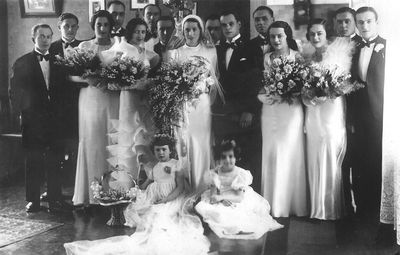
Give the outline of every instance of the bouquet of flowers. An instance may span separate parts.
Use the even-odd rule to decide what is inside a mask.
[[[140,192],[139,188],[137,186],[131,178],[127,172],[123,171],[116,170],[105,174],[100,183],[97,179],[91,183],[91,189],[93,193],[93,198],[99,201],[103,205],[112,205],[121,203],[125,203],[129,202],[134,201]]]
[[[77,76],[81,76],[82,78],[86,78],[90,76],[96,76],[101,67],[101,61],[98,55],[94,51],[90,50],[85,50],[78,48],[67,48],[64,57],[57,55],[56,58],[56,64],[64,67],[69,75]]]
[[[280,57],[274,59],[271,66],[268,70],[264,71],[264,77],[263,82],[267,97],[268,96],[279,98],[279,102],[281,103],[285,102],[291,104],[295,98],[299,97],[301,93],[301,89],[303,85],[304,78],[308,75],[308,69],[303,65],[293,60],[280,56]]]
[[[364,87],[364,84],[357,82],[350,82],[351,74],[348,72],[344,71],[338,66],[328,66],[315,63],[310,65],[309,72],[305,80],[304,85],[302,89],[302,93],[303,97],[309,100],[312,100],[319,97],[324,97],[332,99],[345,95]]]
[[[114,87],[108,86],[109,89],[135,89],[139,85],[138,81],[144,78],[150,69],[143,62],[130,57],[125,57],[117,56],[109,65],[103,66],[100,72],[100,77],[105,79],[109,85],[113,83]]]
[[[183,117],[184,108],[186,103],[195,104],[196,98],[197,100],[202,93],[207,93],[211,84],[210,79],[209,63],[204,57],[195,56],[182,63],[174,62],[164,63],[161,68],[159,74],[156,78],[153,86],[149,88],[148,93],[150,106],[156,128],[162,133],[171,134],[172,126],[176,126]]]

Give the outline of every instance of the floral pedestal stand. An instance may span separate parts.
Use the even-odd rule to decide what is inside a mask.
[[[109,207],[111,211],[111,215],[109,220],[108,220],[106,224],[109,226],[116,227],[120,227],[124,226],[125,220],[125,218],[123,212],[128,203],[129,205],[130,201],[122,200],[124,201],[120,201],[108,203],[104,203],[100,202],[100,205],[107,207]]]

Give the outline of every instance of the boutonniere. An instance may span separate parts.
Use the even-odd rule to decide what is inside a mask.
[[[376,53],[377,51],[377,53],[380,52],[384,47],[384,45],[380,43],[376,45],[374,49]]]
[[[164,170],[167,174],[171,174],[171,168],[172,167],[166,166],[165,165]]]

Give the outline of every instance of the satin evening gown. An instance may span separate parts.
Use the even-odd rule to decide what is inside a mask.
[[[187,168],[191,185],[194,190],[199,191],[204,190],[206,187],[204,181],[204,174],[210,169],[212,157],[211,152],[211,108],[210,95],[207,93],[203,93],[200,97],[195,107],[188,105],[186,107],[186,122],[181,124],[184,126],[180,128],[177,133],[181,136],[178,140],[178,155],[182,161],[183,166]],[[211,67],[215,70],[217,61],[216,48],[208,48],[200,43],[197,47],[190,47],[185,45],[175,50],[169,52],[171,59],[179,61],[184,61],[193,56],[201,56],[205,58],[211,63]],[[183,141],[183,145],[180,141]]]
[[[109,92],[101,90],[90,84],[88,87],[81,88],[79,98],[79,143],[77,161],[77,165],[75,182],[74,195],[72,200],[74,205],[85,205],[98,203],[94,200],[90,186],[93,181],[101,179],[102,175],[111,168],[107,161],[108,154],[106,148],[111,143],[108,136],[110,125],[110,120],[118,118],[119,104],[119,93],[115,92]],[[99,53],[110,48],[114,42],[113,39],[111,44],[106,46],[100,46],[92,40],[83,42],[78,46],[83,49],[93,50]]]
[[[308,215],[307,190],[306,176],[305,157],[304,131],[303,129],[304,117],[303,108],[300,100],[296,100],[292,104],[284,103],[274,103],[272,105],[265,103],[265,95],[259,94],[259,99],[263,104],[261,116],[262,138],[263,142],[262,151],[262,171],[261,194],[271,204],[271,214],[273,217],[304,216]],[[264,62],[265,68],[268,69],[271,64],[271,52],[265,55]],[[288,58],[295,59],[296,52],[291,49]]]
[[[305,124],[306,128],[307,156],[307,163],[311,202],[311,213],[310,217],[325,220],[335,220],[341,218],[344,214],[344,194],[342,182],[342,170],[341,168],[346,149],[346,136],[344,106],[345,102],[343,97],[339,97],[335,99],[328,99],[322,103],[314,105],[306,102],[306,117]]]

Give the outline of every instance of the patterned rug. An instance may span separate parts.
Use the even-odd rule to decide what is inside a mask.
[[[0,248],[11,244],[39,234],[45,232],[49,230],[63,225],[62,223],[48,222],[44,222],[36,220],[27,219],[19,218],[15,218],[8,216],[4,215],[0,215]]]

